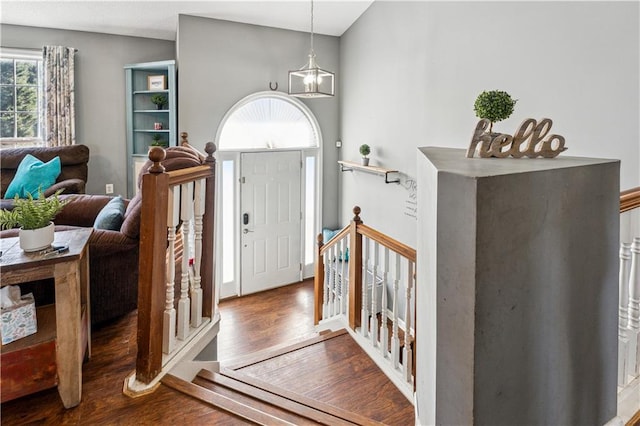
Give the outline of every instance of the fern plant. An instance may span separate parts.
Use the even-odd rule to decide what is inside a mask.
[[[27,193],[27,198],[20,199],[16,194],[13,210],[0,209],[0,229],[6,229],[13,228],[19,225],[25,230],[32,230],[42,228],[47,226],[63,208],[67,204],[69,200],[60,200],[59,195],[63,190],[59,190],[52,195],[45,198],[42,189],[38,188],[38,197],[34,198],[30,193]]]

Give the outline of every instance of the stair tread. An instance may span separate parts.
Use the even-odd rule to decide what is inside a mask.
[[[301,426],[310,426],[324,424],[317,421],[311,420],[303,413],[274,398],[264,398],[260,395],[256,395],[252,390],[246,390],[238,389],[232,384],[213,382],[197,377],[193,380],[193,383],[208,390],[227,397],[237,402],[253,407],[253,408],[281,419]]]
[[[254,377],[250,376],[226,368],[222,368],[219,374],[253,387],[295,402],[332,416],[336,419],[340,419],[348,424],[369,425],[380,425],[382,424],[366,417],[314,399],[279,387],[268,383]],[[203,369],[197,376],[209,379],[213,377],[211,373]]]
[[[163,384],[213,406],[215,406],[240,417],[261,425],[286,426],[296,425],[295,424],[255,409],[245,404],[240,403],[232,399],[214,392],[190,382],[185,381],[168,373],[162,380]]]
[[[248,397],[278,408],[289,413],[293,413],[306,420],[306,424],[329,424],[339,426],[353,426],[354,422],[349,422],[342,419],[316,409],[316,408],[307,406],[296,401],[282,396],[247,384],[243,382],[219,373],[213,373],[203,370],[198,375],[195,380],[205,387],[218,385],[242,394]],[[209,382],[208,386],[201,382]]]
[[[344,329],[338,330],[304,339],[294,343],[287,342],[286,344],[274,346],[263,350],[254,352],[245,356],[237,358],[234,360],[224,361],[220,362],[228,369],[235,370],[249,366],[293,351],[343,335],[348,332]]]

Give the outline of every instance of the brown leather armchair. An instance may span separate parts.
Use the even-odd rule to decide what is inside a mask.
[[[126,208],[122,225],[119,231],[94,229],[89,241],[90,270],[91,324],[100,324],[135,310],[137,305],[140,214],[142,199],[139,195],[130,200],[125,200]],[[55,219],[56,230],[63,230],[72,227],[92,227],[98,214],[113,197],[100,195],[80,195],[76,196],[66,196],[61,198],[73,198]]]

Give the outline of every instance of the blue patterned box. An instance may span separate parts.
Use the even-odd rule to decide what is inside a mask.
[[[1,337],[2,345],[7,344],[18,339],[37,333],[37,327],[35,303],[32,293],[21,297],[21,301],[15,306],[1,310]]]

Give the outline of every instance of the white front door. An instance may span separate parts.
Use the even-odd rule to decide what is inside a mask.
[[[278,152],[241,153],[241,216],[240,220],[241,238],[241,287],[240,291],[242,295],[269,289],[301,280],[301,157],[299,151],[282,151]]]

